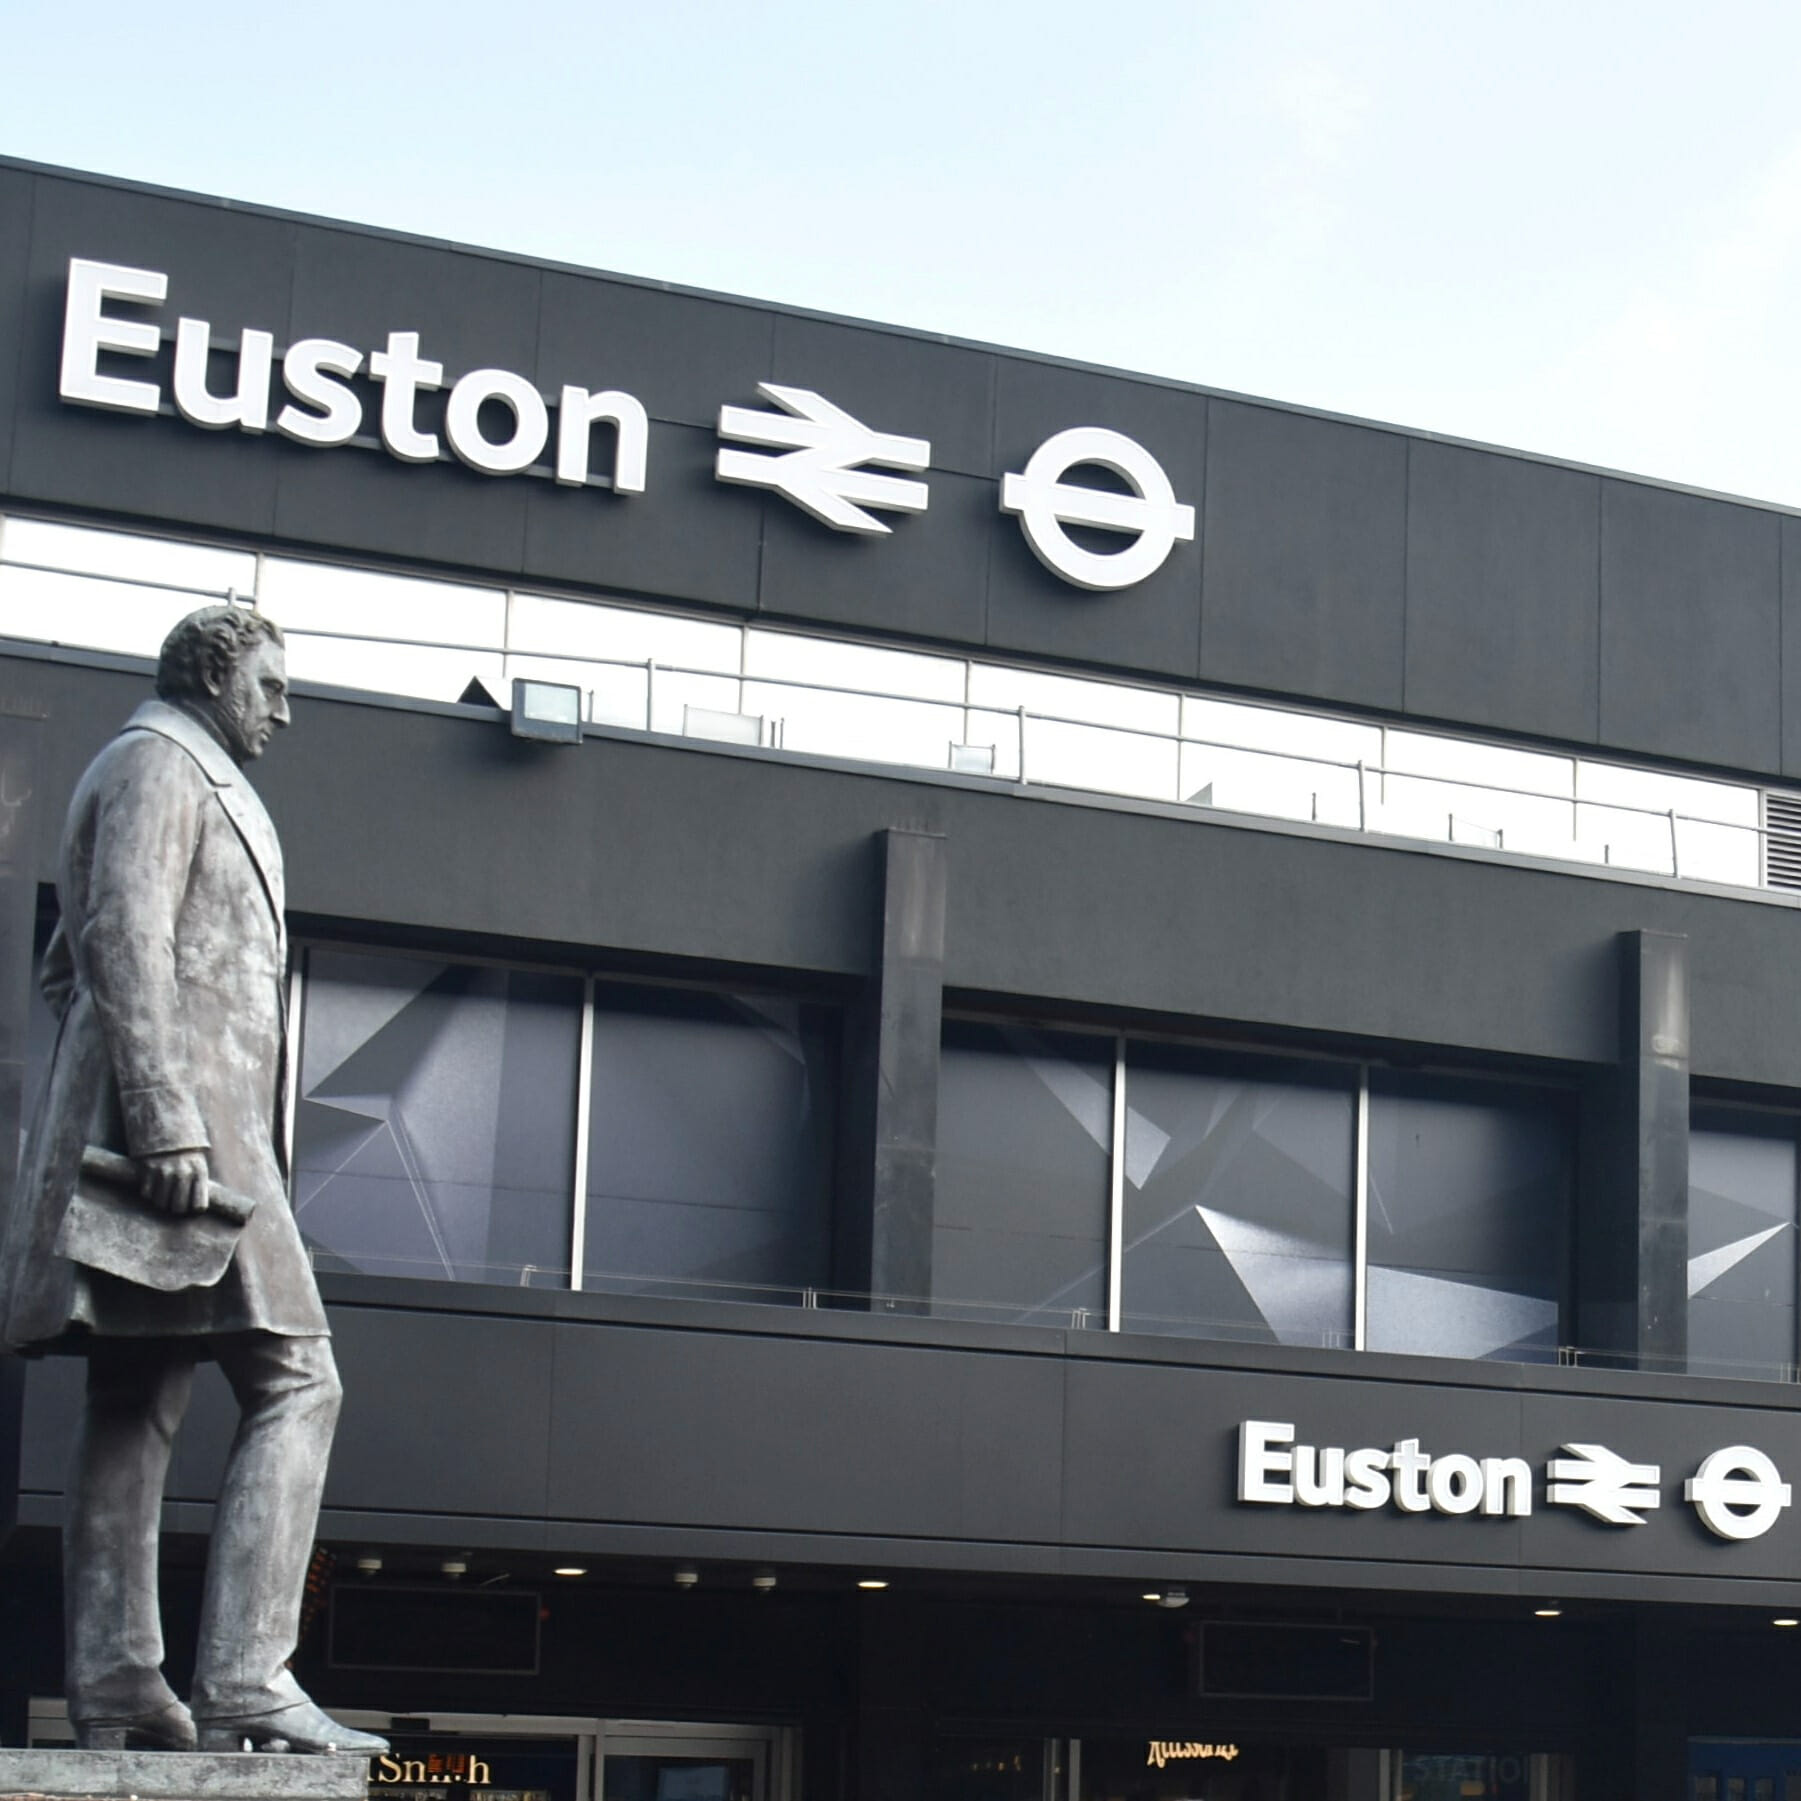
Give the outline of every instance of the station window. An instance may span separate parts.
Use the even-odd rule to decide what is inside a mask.
[[[967,1021],[949,1021],[945,1026],[940,1072],[936,1201],[933,1226],[933,1303],[938,1314],[1063,1326],[1106,1323],[1113,1064],[1112,1040]]]
[[[1554,1092],[1484,1082],[1375,1072],[1370,1077],[1365,1347],[1372,1349],[1522,1361],[1556,1360],[1566,1279],[1574,1156],[1573,1120]]]
[[[1126,1056],[1126,1152],[1123,1182],[1121,1326],[1128,1330],[1326,1345],[1352,1343],[1355,1069],[1322,1069],[1258,1060],[1208,1058],[1167,1046],[1132,1045]]]
[[[836,1035],[829,1010],[793,999],[668,988],[621,988],[597,983],[594,990],[583,1270],[584,1288],[795,1304],[827,1281]]]
[[[293,1180],[295,1216],[318,1267],[449,1281],[561,1287],[568,1283],[582,983],[573,976],[322,948],[307,953]]]
[[[1457,1357],[1539,1361],[1557,1355],[1567,1287],[1575,1133],[1570,1098],[1553,1089],[1043,1030],[954,1019],[945,1025],[939,1106],[939,1173],[933,1239],[933,1310],[968,1317],[1321,1347],[1352,1347]]]
[[[1690,1371],[1766,1379],[1788,1377],[1797,1362],[1796,1303],[1797,1139],[1801,1124],[1792,1114],[1698,1106],[1691,1120],[1689,1180],[1688,1344]]]

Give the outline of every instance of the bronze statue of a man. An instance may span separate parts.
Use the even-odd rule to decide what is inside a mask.
[[[156,690],[86,771],[71,802],[58,865],[60,920],[44,964],[43,987],[61,1026],[24,1151],[0,1264],[0,1342],[22,1350],[77,1350],[88,1357],[86,1409],[74,1460],[64,1538],[67,1703],[80,1746],[376,1751],[385,1741],[334,1722],[309,1700],[288,1671],[340,1392],[324,1311],[289,1204],[284,1170],[287,1036],[283,867],[274,827],[242,771],[289,720],[283,641],[273,622],[242,607],[212,606],[181,620],[162,646]],[[172,1440],[186,1408],[197,1361],[216,1357],[241,1408],[209,1548],[190,1715],[165,1681],[157,1589],[158,1518]],[[91,1167],[108,1152],[137,1186],[96,1200]]]

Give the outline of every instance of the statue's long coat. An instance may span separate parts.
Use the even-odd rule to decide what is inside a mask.
[[[287,1197],[284,1123],[287,1039],[282,867],[278,840],[262,804],[222,746],[194,716],[159,700],[145,703],[84,774],[69,808],[58,873],[61,920],[45,963],[44,989],[61,1021],[47,1079],[23,1151],[15,1200],[0,1257],[0,1342],[25,1349],[49,1346],[75,1325],[114,1335],[200,1334],[261,1328],[294,1335],[324,1334],[327,1326]],[[83,1146],[90,1143],[136,1155],[204,1147],[213,1180],[257,1202],[225,1274],[215,1285],[160,1292],[74,1265],[54,1249]]]

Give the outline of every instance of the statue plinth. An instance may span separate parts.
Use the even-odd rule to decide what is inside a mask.
[[[312,1755],[46,1749],[0,1749],[0,1801],[204,1801],[363,1801],[368,1787],[368,1756],[352,1752]]]

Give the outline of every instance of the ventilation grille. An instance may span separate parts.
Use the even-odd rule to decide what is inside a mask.
[[[1801,795],[1787,794],[1766,791],[1764,795],[1764,880],[1767,887],[1801,890]]]

